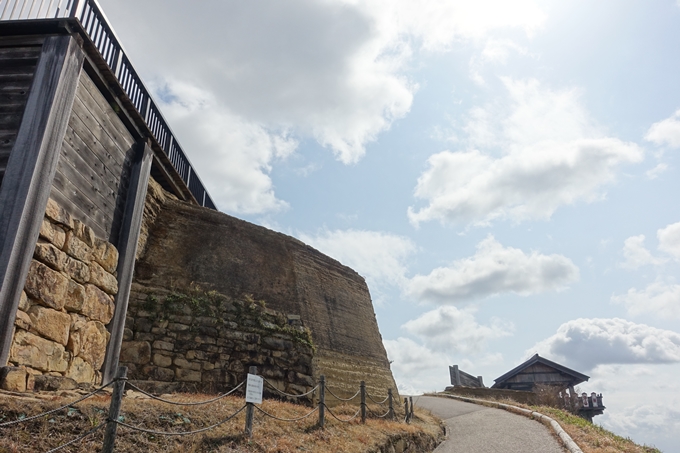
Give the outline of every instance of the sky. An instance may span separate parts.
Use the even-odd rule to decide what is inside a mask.
[[[591,376],[579,389],[603,394],[607,410],[594,421],[620,434],[671,453],[680,445],[680,215],[680,0],[533,1],[479,0],[255,0],[251,1],[99,0],[128,53],[221,211],[300,239],[361,273],[367,280],[385,346],[402,393],[441,390],[449,384],[448,366],[455,364],[468,373],[482,376],[487,384],[536,353]]]

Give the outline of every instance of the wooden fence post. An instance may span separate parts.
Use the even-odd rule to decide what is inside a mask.
[[[361,422],[364,423],[366,422],[366,392],[365,381],[361,381],[360,384],[361,406]]]
[[[410,422],[409,413],[410,415],[409,408],[408,398],[404,398],[404,402],[405,418],[405,422],[408,423]]]
[[[127,367],[118,367],[115,381],[113,385],[113,391],[110,404],[108,420],[106,428],[102,453],[113,453],[118,423],[117,423],[124,393],[125,383],[127,379]]]
[[[388,389],[388,408],[389,406],[388,418],[392,420],[394,419],[393,397],[392,389],[390,389],[392,388]]]
[[[246,403],[246,410],[245,429],[245,433],[246,437],[251,438],[253,429],[254,407],[254,403]],[[249,369],[249,374],[257,375],[257,367],[251,366]]]
[[[325,376],[321,374],[320,378],[319,391],[319,426],[322,430],[324,428],[325,420]]]
[[[414,412],[414,410],[413,397],[411,396],[410,398],[409,396],[410,404],[409,421],[412,420]]]

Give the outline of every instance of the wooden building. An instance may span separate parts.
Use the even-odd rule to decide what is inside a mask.
[[[31,320],[49,314],[62,319],[70,314],[81,316],[83,307],[64,308],[62,302],[47,303],[36,296],[27,303],[25,288],[29,274],[34,268],[58,278],[63,294],[65,285],[83,292],[88,289],[112,306],[113,314],[82,316],[85,321],[107,325],[110,336],[102,369],[105,380],[113,375],[117,366],[148,181],[151,176],[165,189],[182,200],[215,209],[213,202],[133,66],[95,0],[7,0],[0,3],[0,368],[8,363],[15,332],[26,326],[18,321],[18,309],[25,322],[31,309]],[[36,355],[41,349],[34,345],[49,344],[64,354],[66,365],[55,371],[46,365],[40,370],[68,374],[74,354],[68,355],[66,341],[31,325],[21,331],[25,337],[31,336]],[[117,260],[104,272],[106,256],[93,257],[101,243]],[[85,255],[64,243],[64,238],[87,246]],[[39,246],[53,254],[39,262],[33,256]],[[98,280],[85,272],[88,266],[99,271]],[[112,278],[117,279],[108,293],[95,285],[105,288]],[[49,237],[56,231],[61,238]]]
[[[581,383],[589,380],[589,376],[583,374],[535,354],[535,355],[525,362],[496,379],[493,388],[530,391],[534,390],[537,384],[556,386],[559,390],[568,389],[573,393],[573,387]]]

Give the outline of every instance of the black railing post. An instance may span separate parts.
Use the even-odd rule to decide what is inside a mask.
[[[320,378],[319,389],[319,427],[323,429],[325,422],[325,376],[321,374]]]
[[[392,420],[394,419],[393,397],[392,391],[391,387],[389,390],[388,388],[388,408],[389,406],[388,418]]]
[[[69,12],[69,17],[74,18],[76,18],[78,8],[81,0],[73,0],[73,2],[70,13]]]
[[[120,409],[124,392],[125,382],[127,379],[127,367],[122,366],[118,368],[115,381],[114,380],[113,389],[107,422],[102,453],[113,453]]]
[[[361,406],[361,422],[364,423],[366,422],[366,392],[365,381],[361,381],[360,384]]]
[[[405,422],[408,423],[409,423],[409,411],[408,398],[404,398],[404,402],[405,418]]]
[[[410,404],[409,421],[412,420],[414,412],[414,409],[413,398],[411,395],[409,398]]]
[[[254,403],[246,403],[246,412],[245,429],[245,433],[246,437],[251,438],[252,436],[253,429],[254,407]],[[257,375],[257,367],[251,366],[249,369],[249,374]]]

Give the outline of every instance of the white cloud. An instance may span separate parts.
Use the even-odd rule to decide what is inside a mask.
[[[659,365],[605,365],[596,367],[589,382],[580,386],[587,387],[586,392],[595,391],[604,395],[605,414],[594,419],[597,423],[623,437],[630,437],[640,444],[654,445],[662,451],[675,451],[680,431],[680,416],[678,409],[680,402],[680,387],[676,377],[680,371],[680,363]]]
[[[155,79],[158,97],[164,97],[166,85],[175,96],[179,85],[194,87],[210,96],[213,101],[183,116],[189,125],[202,125],[207,135],[225,137],[224,142],[209,139],[203,134],[185,132],[190,129],[173,120],[172,125],[189,156],[196,163],[204,182],[224,209],[247,214],[279,209],[286,204],[276,199],[268,174],[278,154],[275,143],[283,140],[286,148],[294,149],[297,141],[311,138],[332,151],[340,162],[351,164],[361,159],[369,142],[373,141],[395,121],[409,112],[418,85],[404,76],[415,49],[446,50],[456,41],[479,38],[496,29],[518,28],[530,33],[542,25],[545,15],[534,0],[523,0],[512,5],[498,0],[486,0],[472,3],[464,1],[307,0],[244,2],[232,1],[197,4],[178,0],[102,0],[102,5],[115,27],[138,70],[148,83]],[[241,175],[242,182],[235,185],[225,180]],[[213,169],[217,164],[229,169]]]
[[[674,257],[675,259],[680,260],[680,222],[671,224],[657,231],[657,237],[659,241],[659,250],[660,250]]]
[[[416,225],[425,221],[438,220],[445,224],[486,224],[497,219],[511,219],[517,222],[532,219],[548,219],[560,206],[573,204],[580,201],[591,202],[605,198],[604,186],[615,181],[618,168],[624,164],[641,162],[645,154],[639,146],[602,134],[580,104],[577,90],[553,91],[541,87],[537,80],[515,81],[504,79],[511,101],[511,112],[498,117],[498,106],[472,109],[472,120],[465,129],[473,145],[483,145],[501,150],[501,157],[474,149],[456,152],[446,151],[431,156],[428,161],[429,167],[419,178],[415,190],[416,197],[427,202],[427,206],[419,209],[412,207],[408,209],[409,220]]]
[[[629,269],[636,269],[647,264],[655,265],[662,264],[664,260],[654,257],[644,246],[645,235],[639,235],[627,238],[624,242],[624,246],[623,253],[625,260],[620,266]]]
[[[434,352],[430,349],[417,343],[411,339],[400,337],[396,340],[383,340],[388,357],[391,362],[391,368],[399,389],[400,393],[409,394],[420,393],[442,389],[449,384],[448,366],[452,363],[450,357],[446,354]]]
[[[646,176],[650,179],[655,179],[660,175],[668,170],[668,165],[664,163],[659,164],[653,168],[645,172]]]
[[[658,280],[648,285],[644,290],[638,290],[635,288],[630,288],[626,294],[612,296],[612,302],[625,305],[628,311],[632,315],[650,314],[665,318],[676,318],[680,319],[680,285],[660,280]]]
[[[297,143],[284,132],[275,133],[255,124],[246,122],[229,110],[219,105],[212,94],[192,85],[169,80],[164,89],[166,102],[161,104],[167,119],[188,143],[201,145],[202,152],[191,154],[191,161],[218,207],[223,210],[252,214],[285,209],[288,205],[275,196],[270,176],[271,162],[278,158],[284,158],[294,151]]]
[[[527,295],[562,289],[579,278],[579,269],[567,258],[558,254],[544,255],[534,251],[528,255],[518,248],[504,247],[490,235],[478,244],[476,253],[472,257],[454,261],[451,266],[436,268],[428,276],[418,275],[411,279],[407,291],[413,298],[447,304],[481,298],[505,292],[511,292],[522,295]]]
[[[673,148],[680,148],[680,110],[678,110],[670,117],[651,125],[644,138],[660,146],[664,145]]]
[[[587,372],[599,365],[611,364],[680,363],[680,333],[656,328],[643,324],[638,324],[618,318],[606,319],[587,319],[581,318],[563,323],[558,329],[556,334],[538,343],[532,348],[526,351],[527,356],[538,353],[542,356],[573,367],[578,370]]]
[[[429,347],[436,351],[447,351],[454,353],[472,354],[481,352],[489,340],[511,336],[514,329],[512,323],[504,322],[497,318],[492,318],[490,325],[480,325],[474,317],[475,309],[460,310],[455,307],[447,306],[427,312],[415,319],[407,322],[402,326],[407,332],[418,337]]]
[[[416,251],[416,246],[407,238],[387,233],[352,229],[346,230],[323,231],[316,235],[300,234],[298,238],[355,270],[365,277],[375,299],[379,302],[384,302],[383,292],[390,286],[402,288],[407,282],[405,259]]]

